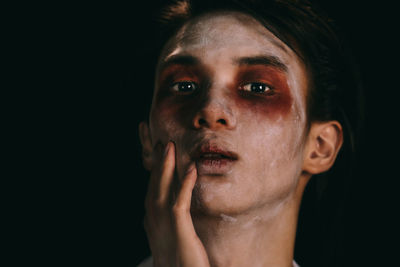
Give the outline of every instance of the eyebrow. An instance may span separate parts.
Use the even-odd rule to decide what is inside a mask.
[[[242,57],[233,59],[234,64],[241,65],[260,65],[271,66],[279,69],[287,73],[288,68],[280,59],[275,56],[265,55],[258,55],[260,56]],[[178,65],[189,66],[198,65],[201,63],[198,58],[191,55],[175,55],[168,57],[165,61],[161,63],[159,67],[159,71],[161,71],[172,65]]]
[[[236,58],[233,60],[235,64],[240,65],[262,65],[275,67],[285,72],[287,72],[288,68],[280,59],[274,56],[266,55],[258,55],[260,56],[244,57]]]
[[[159,69],[161,71],[168,67],[172,65],[178,65],[189,66],[198,65],[200,64],[200,60],[197,58],[193,56],[189,55],[175,55],[168,57],[165,61],[160,64]]]

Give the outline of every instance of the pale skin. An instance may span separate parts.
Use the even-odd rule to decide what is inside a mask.
[[[312,175],[326,171],[332,166],[343,141],[341,124],[336,121],[314,122],[307,128],[306,100],[309,81],[305,66],[294,52],[252,17],[236,12],[220,12],[208,14],[187,23],[164,47],[159,62],[149,123],[141,123],[139,129],[143,152],[144,165],[151,173],[150,182],[146,199],[146,212],[145,225],[155,266],[268,266],[287,267],[292,266],[296,228],[299,208],[304,189]],[[234,159],[223,165],[220,160],[204,161],[193,156],[193,151],[205,144],[207,148],[213,147],[234,153]]]

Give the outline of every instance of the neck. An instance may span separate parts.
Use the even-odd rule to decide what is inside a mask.
[[[296,228],[300,201],[292,199],[273,207],[269,206],[262,207],[246,214],[231,216],[221,214],[218,216],[209,216],[202,214],[192,214],[193,219],[196,231],[202,241],[205,248],[212,267],[221,267],[228,266],[232,267],[241,266],[248,266],[261,267],[265,266],[288,267],[292,266]]]

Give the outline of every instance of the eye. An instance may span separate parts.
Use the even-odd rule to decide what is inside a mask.
[[[267,85],[267,84],[259,82],[251,82],[253,83],[248,83],[241,86],[241,90],[257,93],[264,93],[272,89]]]
[[[174,91],[182,93],[189,93],[194,91],[197,89],[197,85],[193,82],[187,81],[181,81],[183,82],[178,82],[173,84],[171,88]]]

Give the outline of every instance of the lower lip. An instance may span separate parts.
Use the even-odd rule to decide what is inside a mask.
[[[201,175],[207,175],[220,176],[228,173],[231,169],[236,160],[227,158],[222,158],[218,159],[201,159],[196,161],[196,165],[198,174]]]

